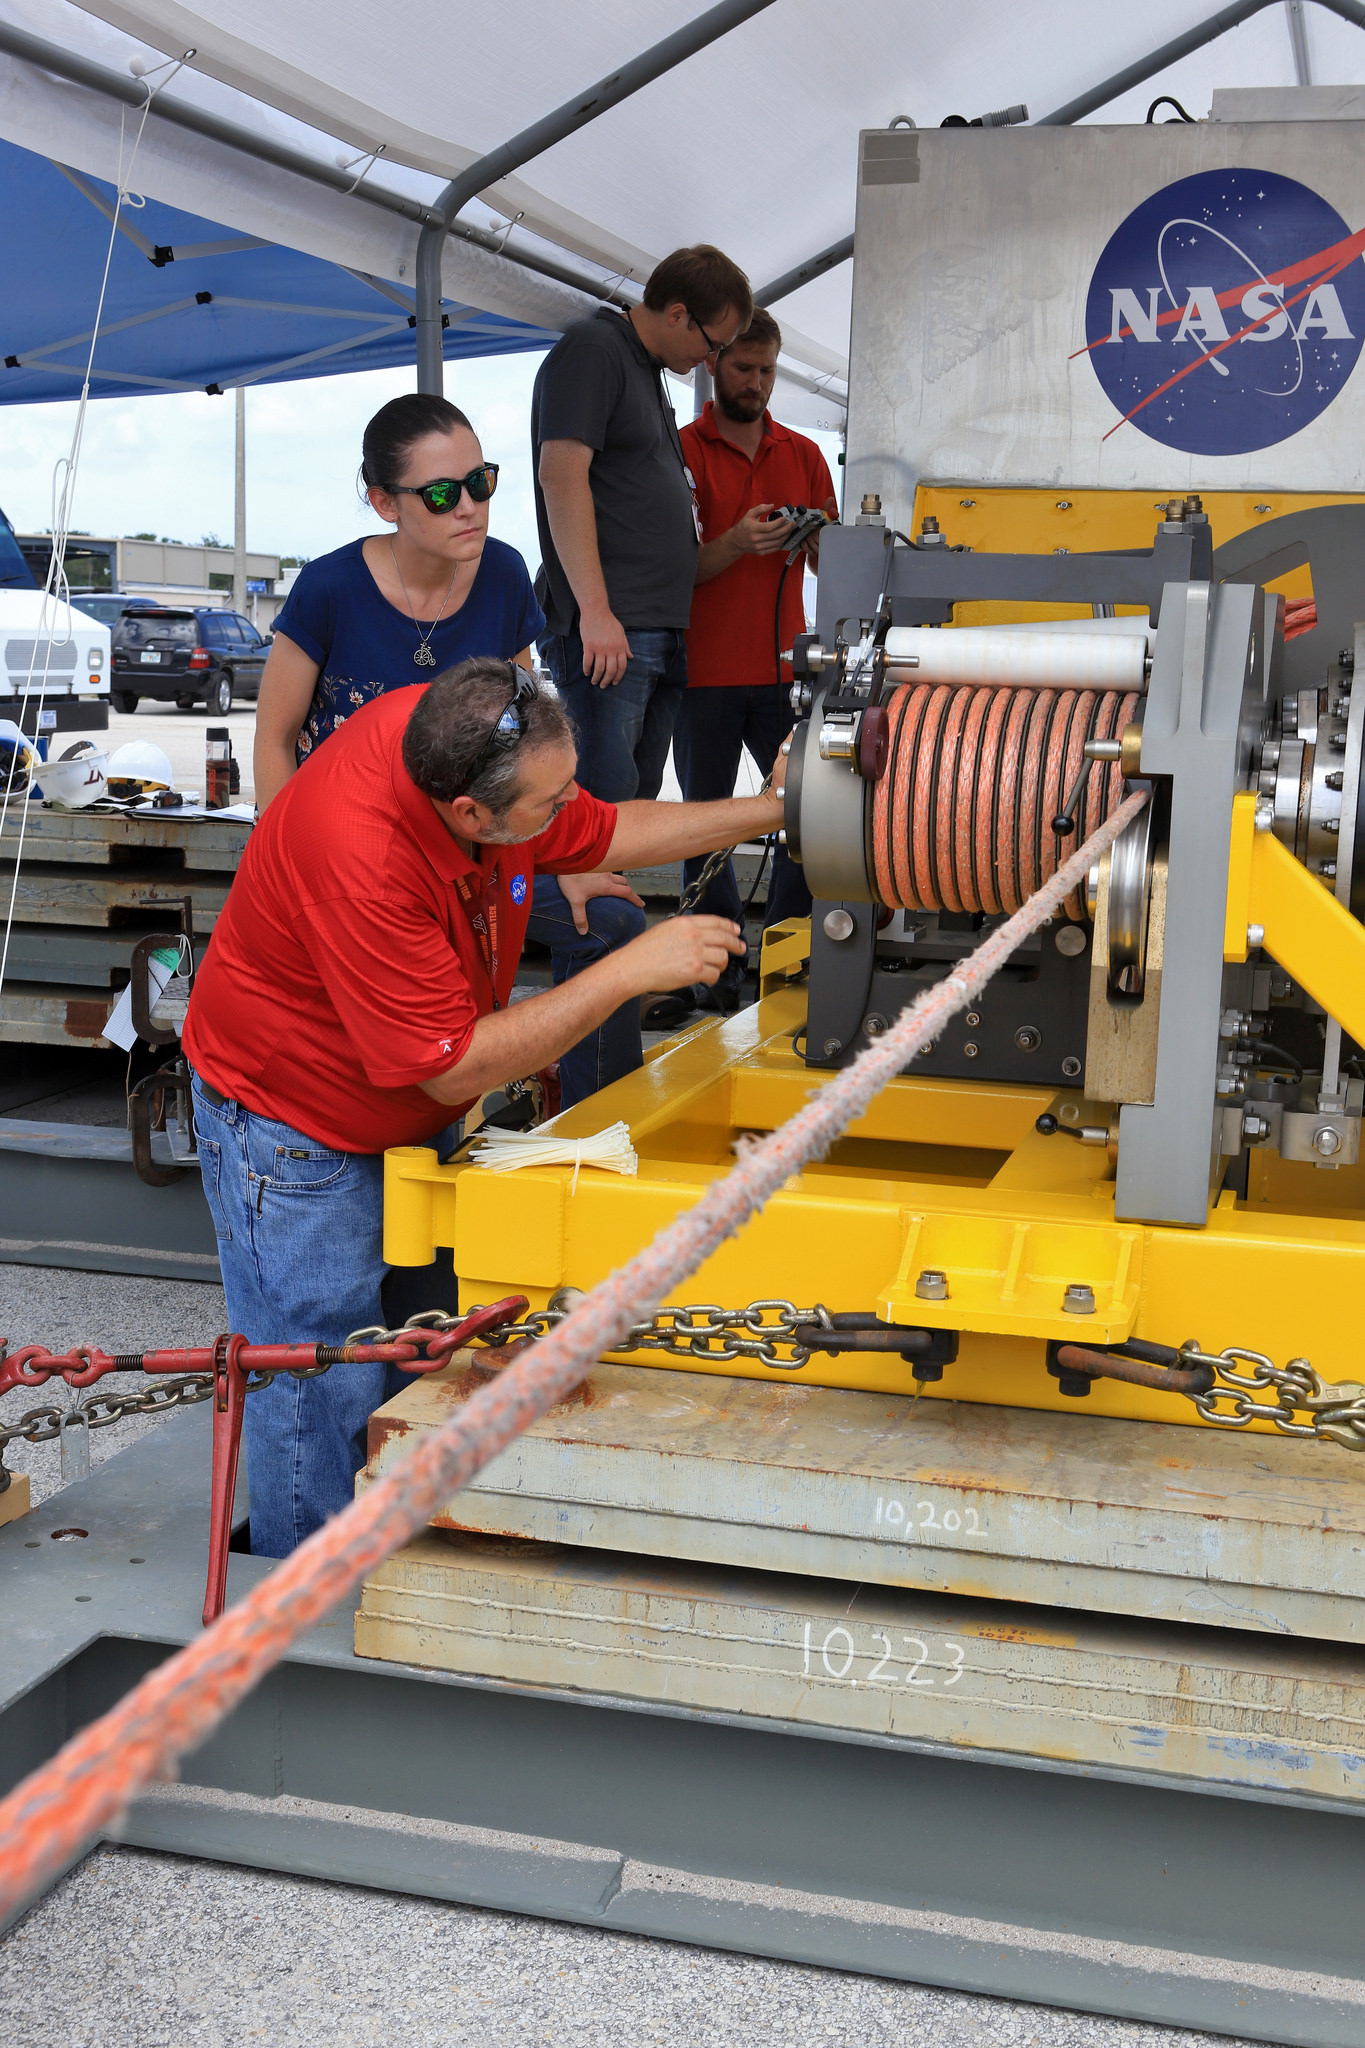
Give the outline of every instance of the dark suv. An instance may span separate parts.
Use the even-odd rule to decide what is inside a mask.
[[[234,612],[207,608],[183,609],[159,607],[125,611],[111,629],[112,649],[111,701],[116,711],[134,712],[141,697],[174,701],[183,709],[204,701],[213,714],[227,715],[234,696],[256,700],[270,642],[261,637],[249,620]]]

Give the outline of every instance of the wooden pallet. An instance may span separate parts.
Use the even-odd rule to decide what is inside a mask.
[[[15,886],[15,857],[19,850],[19,815],[12,810],[0,823],[0,899],[7,903],[14,888],[14,918],[5,983],[0,992],[0,1041],[104,1047],[103,1027],[129,977],[132,952],[141,936],[180,928],[183,899],[190,897],[199,956],[222,909],[252,827],[244,820],[166,813],[60,812],[30,805]]]

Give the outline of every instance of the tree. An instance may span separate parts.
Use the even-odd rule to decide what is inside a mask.
[[[136,541],[153,542],[157,542],[158,536],[153,532],[138,532],[125,536],[125,538]]]
[[[225,545],[216,533],[211,532],[202,535],[199,543],[202,547],[219,549]]]

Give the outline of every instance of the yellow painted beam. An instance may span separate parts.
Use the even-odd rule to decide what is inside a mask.
[[[1333,893],[1267,830],[1256,829],[1256,796],[1244,792],[1234,797],[1224,947],[1225,960],[1240,963],[1248,957],[1248,927],[1260,927],[1264,936],[1258,943],[1358,1042],[1365,1033],[1365,928],[1337,901]]]

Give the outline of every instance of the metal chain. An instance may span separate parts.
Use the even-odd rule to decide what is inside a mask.
[[[613,1355],[647,1349],[723,1362],[742,1357],[785,1368],[803,1365],[811,1353],[793,1340],[799,1326],[834,1327],[828,1312],[820,1303],[806,1310],[788,1300],[775,1298],[756,1301],[741,1309],[726,1309],[713,1303],[662,1307],[650,1321],[636,1324],[627,1338],[613,1348]],[[481,1341],[495,1350],[517,1340],[538,1341],[569,1313],[570,1303],[527,1314],[525,1320],[490,1331]],[[427,1311],[394,1330],[372,1325],[349,1334],[347,1343],[393,1343],[415,1327],[447,1330],[457,1325],[460,1317]],[[782,1344],[790,1355],[782,1357],[775,1347]]]
[[[681,894],[677,912],[670,915],[682,917],[689,914],[714,879],[722,873],[736,850],[736,846],[715,850],[707,858],[698,874]],[[758,794],[767,794],[772,786],[772,773],[768,772]]]
[[[34,1444],[59,1438],[62,1419],[75,1413],[92,1429],[107,1427],[129,1415],[160,1412],[183,1405],[191,1405],[213,1397],[214,1377],[211,1373],[190,1375],[166,1380],[139,1391],[122,1394],[110,1392],[94,1394],[66,1409],[51,1404],[29,1410],[11,1425],[0,1424],[0,1460],[9,1443],[19,1438]]]
[[[1203,1420],[1220,1427],[1242,1429],[1255,1419],[1271,1423],[1278,1432],[1299,1438],[1328,1439],[1350,1450],[1365,1450],[1365,1385],[1349,1382],[1329,1383],[1303,1358],[1291,1359],[1286,1367],[1277,1367],[1267,1355],[1241,1347],[1229,1347],[1217,1354],[1206,1354],[1193,1343],[1180,1348],[1182,1364],[1211,1366],[1216,1382],[1206,1394],[1189,1396]],[[1269,1390],[1275,1394],[1273,1401],[1256,1398]],[[1308,1423],[1295,1420],[1300,1413],[1313,1417]]]

